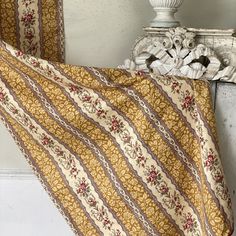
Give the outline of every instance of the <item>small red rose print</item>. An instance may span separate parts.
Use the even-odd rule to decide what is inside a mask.
[[[77,176],[79,173],[78,169],[74,166],[72,168],[71,166],[70,173],[71,177],[76,178],[77,178]]]
[[[189,110],[194,104],[194,99],[193,95],[190,95],[189,91],[187,91],[184,97],[182,105],[182,108],[185,109]]]
[[[20,57],[24,55],[25,54],[21,51],[18,51],[15,53],[16,57]]]
[[[191,215],[189,213],[188,216],[186,218],[185,225],[184,223],[184,228],[185,230],[189,230],[193,228],[194,224],[194,222]]]
[[[53,144],[53,140],[52,142],[51,138],[47,137],[44,133],[42,140],[42,144],[45,146],[52,146]]]
[[[191,95],[191,94],[187,89],[186,91],[181,93],[181,97],[178,99],[180,100],[182,109],[186,111],[190,114],[192,118],[196,120],[197,118],[197,113],[195,109],[195,100],[193,95]]]
[[[214,154],[209,154],[206,161],[205,162],[205,166],[208,167],[212,167],[214,163],[215,159],[216,158],[212,155]]]
[[[120,133],[124,127],[124,125],[122,121],[115,116],[113,115],[114,116],[110,117],[110,123],[109,121],[110,125],[110,128],[109,128],[111,132],[118,133]]]
[[[83,102],[86,102],[90,103],[92,99],[92,97],[91,96],[86,94],[86,96],[85,94],[82,98]]]
[[[90,188],[88,184],[85,179],[86,178],[82,178],[79,183],[77,190],[77,193],[83,196],[87,196],[87,195],[90,190]]]
[[[31,41],[34,37],[34,33],[32,29],[30,28],[25,30],[25,35],[24,35],[27,40]]]
[[[151,184],[152,185],[157,185],[159,181],[160,179],[161,181],[161,176],[159,172],[160,171],[157,171],[155,167],[152,165],[150,169],[148,170],[147,175],[147,182]]]
[[[5,100],[5,96],[7,96],[2,92],[0,90],[0,102],[4,101]]]
[[[35,22],[36,17],[35,16],[35,12],[32,8],[32,10],[28,8],[27,11],[24,12],[22,17],[21,20],[22,22],[25,26],[26,27],[34,24]]]
[[[77,86],[78,85],[71,84],[70,83],[69,88],[70,92],[77,93],[82,89]]]
[[[29,128],[32,132],[37,132],[37,127],[35,127],[32,123],[31,125],[30,123]]]
[[[178,215],[182,215],[182,214],[184,207],[180,202],[180,197],[178,193],[174,192],[174,195],[172,197],[174,208],[175,209],[175,213]]]
[[[199,233],[197,229],[197,222],[190,213],[186,214],[184,216],[183,226],[184,230],[188,232],[195,233],[195,235],[199,235]]]
[[[125,144],[130,143],[132,138],[131,137],[129,133],[125,133],[125,131],[122,136],[122,138]]]
[[[206,156],[204,164],[204,166],[211,170],[213,169],[214,165],[218,164],[217,163],[217,157],[213,149],[210,149],[207,155]]]
[[[160,186],[160,191],[162,195],[164,195],[168,193],[169,191],[169,187],[168,189],[167,185],[163,184]]]
[[[7,95],[0,86],[0,102],[4,104],[5,103],[9,100]]]

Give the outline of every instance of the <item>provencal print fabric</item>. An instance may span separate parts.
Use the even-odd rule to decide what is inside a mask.
[[[231,203],[219,156],[214,116],[212,111],[208,84],[204,81],[192,81],[184,78],[153,76],[116,69],[101,69],[52,63],[29,56],[1,41],[0,52],[0,115],[2,120],[53,200],[68,222],[76,235],[94,236],[99,235],[112,236],[131,235],[135,236],[154,235],[175,236],[179,235],[194,236],[210,235],[223,236],[231,235],[233,230],[233,222],[231,210]]]
[[[28,54],[49,60],[63,62],[64,60],[64,36],[63,17],[62,0],[0,0],[0,38],[1,38],[8,43]]]

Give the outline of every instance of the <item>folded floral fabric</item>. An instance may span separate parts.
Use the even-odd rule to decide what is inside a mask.
[[[64,61],[64,30],[62,0],[0,0],[0,36],[3,40],[26,53],[48,60],[62,62]]]
[[[24,54],[1,41],[0,50],[0,115],[3,122],[13,137],[47,191],[70,225],[76,235],[113,235],[132,235],[136,236],[147,235],[190,235],[195,236],[208,235],[227,236],[232,234],[233,226],[231,203],[220,160],[215,123],[208,82],[202,81],[194,81],[184,78],[157,76],[118,69],[107,69],[75,66],[49,62]]]

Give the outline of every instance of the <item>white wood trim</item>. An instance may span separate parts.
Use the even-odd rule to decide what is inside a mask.
[[[236,33],[236,30],[234,29],[210,29],[192,28],[188,28],[186,29],[190,32],[194,32],[196,36],[231,36]],[[169,28],[161,28],[148,27],[144,27],[143,30],[148,33],[153,33],[157,35],[161,35],[164,36],[167,34],[165,33],[169,31]]]
[[[3,180],[10,180],[8,179],[15,180],[29,180],[36,179],[36,177],[32,171],[28,169],[1,169],[0,167],[0,181]]]

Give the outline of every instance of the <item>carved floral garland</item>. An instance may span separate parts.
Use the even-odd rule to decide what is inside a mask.
[[[186,29],[178,27],[179,28],[172,28],[166,33],[166,37],[162,41],[153,41],[149,46],[143,45],[142,51],[132,60],[126,59],[123,65],[119,67],[124,69],[151,72],[157,75],[169,75],[182,76],[194,79],[199,79],[203,78],[214,81],[218,80],[236,83],[236,66],[224,66],[218,58],[213,50],[203,44],[196,45],[195,40],[195,33],[189,32]],[[202,61],[203,58],[205,62]]]

